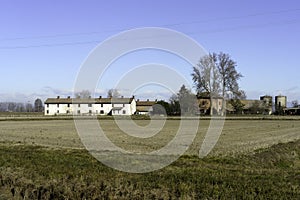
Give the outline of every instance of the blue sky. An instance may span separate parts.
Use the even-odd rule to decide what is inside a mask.
[[[299,58],[300,46],[300,2],[296,0],[275,1],[271,0],[261,1],[256,0],[250,1],[215,1],[203,1],[199,0],[191,1],[176,1],[172,0],[160,1],[118,1],[114,0],[110,1],[74,1],[2,0],[0,8],[0,23],[2,27],[0,33],[0,69],[1,73],[0,86],[0,101],[7,101],[32,102],[36,98],[45,98],[58,95],[69,95],[72,91],[76,77],[83,62],[94,48],[102,41],[120,32],[134,28],[149,27],[161,27],[173,29],[183,33],[193,38],[209,52],[218,52],[222,51],[231,55],[232,59],[237,62],[237,68],[244,76],[240,83],[241,88],[246,91],[248,98],[257,99],[260,95],[269,94],[274,96],[279,94],[288,95],[288,101],[300,99]],[[167,54],[148,51],[143,53],[137,52],[138,60],[132,56],[115,63],[99,83],[99,94],[106,95],[106,90],[114,86],[114,82],[122,75],[119,70],[120,65],[126,65],[126,70],[144,62],[158,62],[163,62],[173,66],[177,70],[189,78],[191,67]],[[138,98],[167,98],[163,90],[156,95],[150,86],[138,92]]]

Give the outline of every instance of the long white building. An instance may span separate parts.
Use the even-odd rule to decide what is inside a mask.
[[[71,97],[64,98],[60,98],[58,95],[57,98],[48,98],[45,102],[45,115],[131,115],[135,114],[136,110],[136,102],[134,97],[128,98],[102,98],[101,96],[98,98],[69,98]]]

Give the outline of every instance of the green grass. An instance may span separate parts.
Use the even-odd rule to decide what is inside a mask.
[[[23,145],[9,145],[5,143],[0,143],[0,199],[8,199],[12,198],[19,199],[233,199],[300,199],[300,139],[298,141],[275,145],[269,148],[257,150],[251,154],[234,157],[227,156],[223,157],[212,157],[201,159],[195,156],[184,156],[171,165],[161,170],[145,174],[132,174],[116,171],[101,164],[84,150],[72,150],[54,149],[37,146]]]

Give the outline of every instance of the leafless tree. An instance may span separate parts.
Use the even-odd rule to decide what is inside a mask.
[[[91,92],[88,90],[83,90],[79,92],[77,92],[75,93],[75,97],[78,98],[89,98],[91,96]]]
[[[17,103],[16,109],[15,112],[25,112],[25,110],[24,103]]]
[[[8,111],[13,112],[14,112],[17,105],[15,102],[9,102],[8,105]]]
[[[299,106],[298,100],[294,100],[293,102],[292,100],[292,105],[295,109],[296,108]]]
[[[207,92],[211,97],[220,96],[226,98],[228,92],[232,93],[234,98],[245,98],[245,91],[240,90],[238,82],[242,76],[242,74],[237,72],[236,67],[236,62],[231,59],[229,55],[222,52],[218,53],[220,54],[212,53],[201,58],[199,64],[193,68],[192,77],[196,88],[198,93]],[[222,109],[224,114],[225,111],[225,101],[223,101]]]
[[[25,109],[26,107],[26,112],[33,112],[34,108],[33,110],[33,105],[32,104],[28,102],[27,104],[26,102]]]
[[[214,96],[219,96],[220,88],[220,77],[217,66],[216,65],[217,58],[216,54],[209,54],[208,56],[204,56],[197,65],[197,66],[193,67],[192,79],[193,79],[198,94],[204,93],[208,93],[212,99]],[[213,113],[213,109],[211,107],[210,111],[210,115],[214,114]]]
[[[119,98],[121,95],[117,89],[109,89],[107,95],[108,98]]]
[[[204,56],[197,65],[197,66],[193,67],[193,71],[192,76],[194,82],[198,93],[206,92],[210,94],[211,96],[218,95],[220,90],[220,78],[216,64],[217,58],[216,54],[209,54],[208,56]]]

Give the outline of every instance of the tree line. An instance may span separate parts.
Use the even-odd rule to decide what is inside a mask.
[[[262,114],[269,113],[273,108],[272,103],[268,103],[257,100],[252,102],[246,106],[243,102],[246,98],[246,93],[239,87],[239,80],[244,76],[236,70],[237,64],[228,54],[222,52],[218,53],[211,53],[201,58],[198,63],[192,68],[192,72],[191,74],[193,82],[193,86],[196,92],[194,93],[183,84],[177,93],[170,97],[169,101],[164,101],[162,100],[157,102],[160,106],[154,107],[153,114],[163,114],[163,107],[168,115],[195,114],[199,113],[199,109],[200,105],[196,98],[205,98],[212,99],[217,98],[222,99],[222,110],[221,115],[227,113],[226,106],[230,104],[230,114]],[[292,108],[299,108],[300,104],[296,99],[292,103]],[[216,112],[211,105],[210,108],[206,114],[212,115]],[[277,114],[284,114],[282,109],[282,113],[274,113]]]
[[[192,92],[191,88],[188,88],[184,85],[182,85],[178,92],[170,97],[169,101],[159,100],[153,110],[153,114],[181,115],[182,114],[194,114],[199,112],[199,103],[196,98],[203,96],[208,97],[211,99],[216,98],[223,99],[221,107],[221,115],[225,114],[226,110],[226,102],[227,100],[232,107],[234,114],[242,114],[245,106],[241,100],[246,99],[246,95],[239,85],[239,80],[244,76],[236,70],[237,64],[228,54],[222,52],[218,53],[211,53],[201,58],[197,64],[193,66],[191,75],[193,82],[193,86],[196,93]],[[34,104],[28,103],[22,103],[8,102],[0,103],[0,111],[3,112],[7,111],[12,112],[42,112],[44,109],[43,103],[40,99],[36,99]],[[258,102],[255,102],[248,110],[248,112],[257,114],[266,111],[266,105],[262,105]],[[117,98],[122,96],[117,89],[110,89],[107,93],[107,97],[112,98]],[[91,94],[88,90],[84,90],[75,94],[75,97],[79,97],[86,98],[91,96]],[[213,115],[214,111],[211,105],[208,114]],[[294,101],[293,104],[294,107],[299,106],[298,102]]]
[[[170,97],[169,101],[159,100],[153,109],[153,114],[181,115],[182,114],[194,114],[199,112],[199,105],[197,99],[197,97],[205,96],[211,98],[221,98],[225,100],[230,100],[229,102],[232,106],[235,113],[240,113],[244,106],[241,102],[241,100],[246,98],[246,95],[244,91],[240,89],[238,81],[244,76],[236,70],[237,64],[228,54],[222,52],[218,53],[211,53],[199,59],[199,63],[194,66],[191,74],[196,94],[192,92],[191,88],[188,88],[184,85],[182,85],[178,92]],[[117,98],[121,96],[120,92],[116,89],[109,89],[106,97],[113,98]],[[77,93],[76,96],[85,97],[90,96],[90,92],[85,90]],[[226,101],[222,101],[222,115],[226,112],[225,107]],[[212,115],[215,111],[210,108],[208,114]],[[260,108],[255,107],[251,110],[259,110]]]
[[[190,114],[196,114],[199,110],[199,106],[197,101],[197,97],[206,96],[204,97],[215,98],[229,99],[235,109],[244,107],[243,106],[240,101],[241,99],[245,99],[246,95],[244,91],[240,89],[238,81],[244,76],[236,70],[237,63],[233,61],[229,55],[222,52],[219,53],[211,53],[201,58],[198,64],[193,67],[191,75],[193,81],[196,94],[193,93],[190,88],[188,88],[184,85],[179,89],[178,93],[172,96],[169,100],[169,102],[163,101],[159,101],[158,104],[161,104],[166,110],[167,114],[171,115]],[[222,115],[226,112],[225,107],[226,101],[222,101]],[[154,114],[160,114],[160,109],[154,109]],[[214,111],[211,107],[209,110],[209,114],[212,115]]]
[[[15,102],[0,102],[0,112],[42,112],[44,111],[44,107],[43,103],[41,99],[37,98],[34,102],[33,104],[29,102],[25,103]]]

